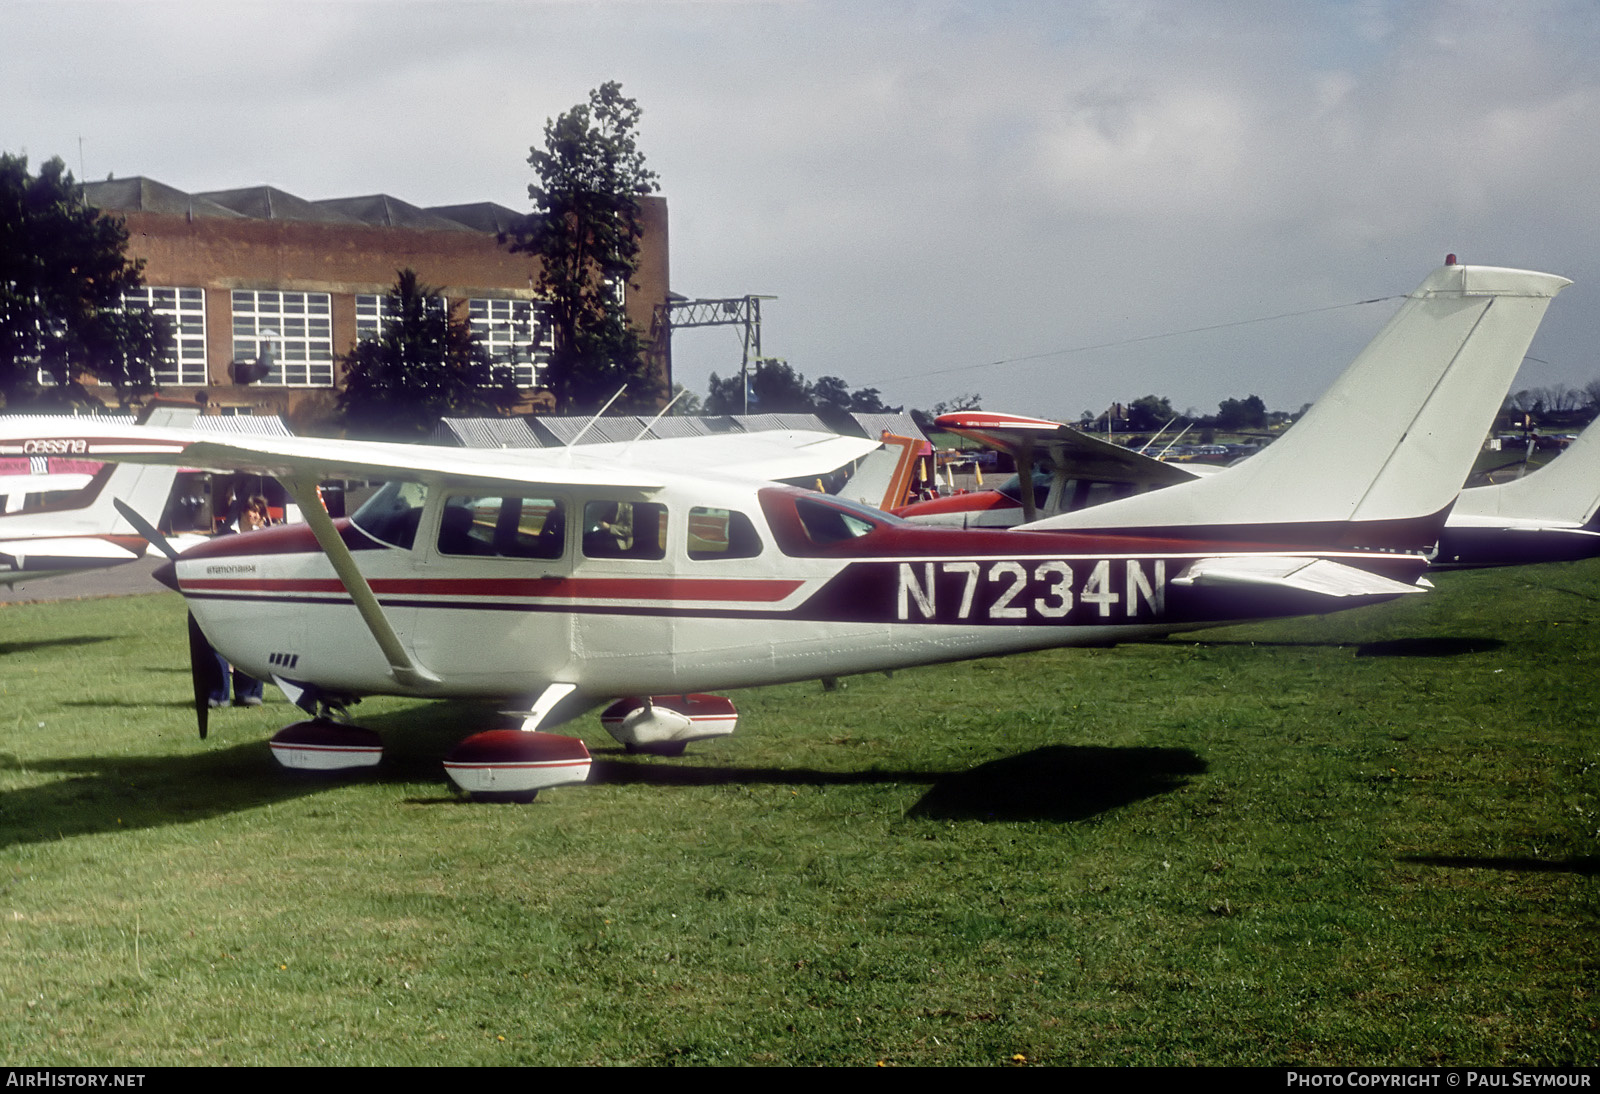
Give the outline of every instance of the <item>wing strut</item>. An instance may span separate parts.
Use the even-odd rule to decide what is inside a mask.
[[[304,518],[354,603],[361,617],[389,663],[391,674],[396,681],[408,687],[425,687],[440,683],[440,679],[418,665],[409,657],[389,622],[369,584],[359,570],[352,555],[336,529],[321,499],[316,478],[308,475],[295,475],[286,482],[295,497]]]

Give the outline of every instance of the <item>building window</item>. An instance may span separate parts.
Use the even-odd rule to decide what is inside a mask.
[[[330,294],[323,293],[235,290],[232,294],[233,324],[233,355],[235,360],[255,360],[264,350],[263,342],[272,341],[273,366],[261,385],[332,387],[334,376]]]
[[[384,324],[399,317],[396,298],[387,294],[356,294],[356,336],[358,341],[379,339]],[[426,306],[430,314],[443,314],[446,308],[446,301],[441,297],[428,297]]]
[[[549,365],[553,348],[553,332],[539,305],[528,301],[474,299],[469,301],[469,323],[496,365],[513,366],[517,388],[542,387],[543,370]]]
[[[200,288],[146,287],[124,295],[125,302],[131,305],[147,307],[153,314],[166,318],[173,329],[174,341],[162,363],[153,369],[152,375],[155,383],[162,386],[203,386],[208,382],[204,290]]]

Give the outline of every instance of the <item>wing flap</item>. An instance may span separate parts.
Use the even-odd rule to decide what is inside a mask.
[[[1013,415],[973,411],[940,415],[936,420],[937,427],[1005,453],[1018,461],[1046,459],[1053,467],[1070,469],[1069,477],[1155,486],[1190,482],[1198,476],[1192,471],[1120,446],[1056,422]]]

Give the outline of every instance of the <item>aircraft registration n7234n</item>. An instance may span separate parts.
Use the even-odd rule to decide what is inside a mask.
[[[308,523],[222,538],[183,552],[163,577],[186,598],[197,627],[235,666],[275,682],[317,717],[280,732],[273,750],[289,766],[344,767],[377,762],[375,735],[334,718],[362,694],[495,698],[524,706],[522,729],[481,732],[463,741],[445,764],[459,785],[475,794],[521,796],[586,777],[590,758],[581,740],[538,730],[612,700],[603,723],[629,747],[672,752],[690,740],[731,732],[736,716],[728,701],[696,692],[899,668],[1059,646],[1100,644],[1240,620],[1332,611],[1420,591],[1429,548],[1550,300],[1567,282],[1550,274],[1450,265],[1432,273],[1306,418],[1318,419],[1240,468],[1205,480],[1205,506],[1131,514],[1124,529],[996,531],[917,527],[870,508],[768,481],[808,473],[849,447],[848,439],[765,434],[513,453],[295,438],[208,437],[183,430],[137,430],[93,439],[96,456],[274,474],[295,494]],[[388,481],[349,521],[330,521],[316,487],[328,476]]]

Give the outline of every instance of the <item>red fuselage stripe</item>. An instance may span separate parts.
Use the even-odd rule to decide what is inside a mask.
[[[784,600],[804,584],[798,580],[723,580],[667,578],[569,578],[523,579],[408,578],[370,580],[374,593],[380,596],[419,595],[505,597],[572,600],[646,600],[772,603]],[[344,587],[337,578],[305,579],[206,578],[181,581],[183,592],[224,591],[266,593],[344,594]]]

